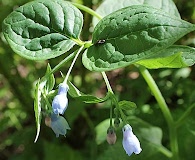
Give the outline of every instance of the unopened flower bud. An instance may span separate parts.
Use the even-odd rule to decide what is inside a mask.
[[[49,127],[51,127],[51,118],[49,117],[45,117],[45,125]]]
[[[108,143],[111,145],[115,144],[117,138],[115,132],[115,131],[113,127],[109,127],[107,131],[107,138],[106,138]]]
[[[120,123],[120,119],[119,118],[115,118],[114,123],[114,125],[117,129],[119,127]]]
[[[54,132],[56,135],[56,137],[59,137],[59,135],[63,135],[65,136],[67,132],[67,129],[71,130],[70,129],[70,128],[65,118],[61,116],[54,114],[52,114],[51,117],[51,127]]]
[[[55,96],[52,102],[52,108],[54,113],[57,114],[64,114],[65,111],[68,105],[67,93],[69,88],[67,84],[61,83],[59,86],[58,94]]]

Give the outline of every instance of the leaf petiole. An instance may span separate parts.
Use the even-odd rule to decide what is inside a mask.
[[[76,54],[73,60],[69,69],[63,82],[63,83],[67,83],[68,78],[73,67],[76,61],[76,60],[78,57],[81,51],[83,50],[84,46],[83,44],[76,53]]]
[[[71,2],[74,6],[90,14],[92,14],[90,15],[97,17],[100,21],[102,18],[102,16],[101,16],[93,10],[81,4],[76,3],[72,2]]]

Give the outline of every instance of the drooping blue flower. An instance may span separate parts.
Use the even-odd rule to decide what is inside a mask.
[[[56,137],[59,137],[59,135],[63,135],[65,136],[67,132],[67,130],[70,130],[70,128],[68,124],[68,123],[64,117],[54,114],[52,114],[51,117],[51,127],[54,132],[56,135]]]
[[[65,110],[67,109],[68,103],[67,93],[69,88],[67,84],[63,83],[62,82],[59,86],[58,93],[54,98],[52,102],[52,108],[54,113],[57,114],[64,114]]]
[[[140,143],[138,139],[134,134],[132,131],[132,127],[128,124],[127,124],[123,127],[122,132],[123,130],[123,142],[122,140],[123,147],[126,152],[129,156],[134,152],[135,154],[139,154],[142,150],[140,146]]]

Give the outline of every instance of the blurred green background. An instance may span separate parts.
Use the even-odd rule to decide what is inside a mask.
[[[99,145],[96,142],[96,132],[95,127],[101,122],[109,117],[109,111],[110,103],[108,102],[101,104],[91,105],[69,98],[69,106],[65,114],[66,119],[69,123],[71,128],[66,137],[56,138],[52,130],[44,125],[44,119],[42,120],[41,131],[38,142],[33,144],[36,132],[36,128],[33,105],[33,86],[36,80],[44,75],[48,61],[52,68],[63,59],[64,55],[47,61],[36,62],[25,59],[19,56],[12,51],[6,42],[2,34],[2,29],[0,24],[0,160],[41,160],[51,160],[55,159],[62,160],[89,160],[130,159],[137,156],[128,157],[125,153],[121,144],[122,134],[120,129],[117,133],[118,140],[116,146],[111,146],[104,142]],[[167,125],[157,104],[154,98],[151,94],[144,80],[140,75],[138,70],[134,66],[130,66],[123,69],[119,69],[108,73],[108,76],[114,91],[120,100],[129,100],[134,101],[139,108],[127,114],[138,117],[144,121],[161,128],[163,132],[162,144],[169,148]],[[150,70],[151,73],[157,83],[169,106],[174,118],[179,118],[189,105],[195,101],[195,65],[194,67],[179,69],[166,69]],[[106,87],[99,73],[90,72],[85,69],[79,58],[71,74],[72,81],[82,92],[94,94],[100,96],[104,96],[106,92]],[[195,144],[195,113],[194,111],[179,130],[179,145],[181,159],[188,160],[195,160],[194,152]],[[195,0],[174,0],[183,19],[195,24]],[[0,23],[14,9],[23,4],[28,2],[28,0],[0,0]],[[88,14],[84,13],[84,24],[83,31],[81,36],[82,40],[89,40],[91,36],[90,30],[92,17]],[[195,35],[193,31],[176,43],[195,47]],[[80,3],[94,9],[101,3],[101,0],[71,0]],[[153,154],[150,156],[150,150],[146,159],[168,159],[160,154]],[[55,77],[58,84],[62,81],[60,72],[56,72]],[[68,71],[69,64],[60,69],[64,74]],[[106,132],[102,132],[103,140],[106,136]]]

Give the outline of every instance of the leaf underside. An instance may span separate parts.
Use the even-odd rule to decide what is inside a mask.
[[[158,54],[162,56],[161,57],[155,56],[148,59],[142,60],[135,63],[145,66],[147,68],[151,69],[166,68],[181,68],[191,66],[195,64],[195,49],[191,47],[186,46],[174,45],[172,46],[167,48],[159,52]]]
[[[58,56],[64,53],[72,48],[76,44],[74,40],[78,38],[80,34],[83,23],[83,17],[80,11],[70,3],[66,1],[60,0],[37,0],[28,3],[18,8],[14,11],[4,20],[3,25],[3,29],[4,35],[9,44],[14,51],[20,55],[26,58],[34,60],[43,60],[53,58]]]
[[[86,68],[93,71],[107,71],[123,67],[144,59],[148,58],[159,52],[159,51],[168,47],[178,40],[178,39],[195,29],[194,25],[180,19],[176,17],[170,17],[170,15],[165,12],[161,11],[150,6],[143,6],[140,5],[136,6],[131,6],[117,11],[103,18],[97,25],[94,30],[93,37],[92,41],[94,45],[89,48],[84,52],[83,57],[83,63]]]

